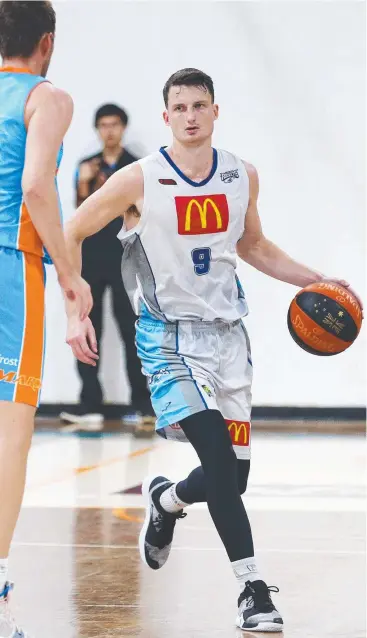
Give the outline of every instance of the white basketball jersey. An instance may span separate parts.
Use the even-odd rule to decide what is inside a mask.
[[[161,150],[139,161],[144,177],[144,202],[140,221],[130,232],[123,227],[118,236],[124,247],[122,274],[125,286],[136,314],[149,314],[158,319],[171,322],[181,320],[231,322],[247,314],[248,310],[243,290],[236,274],[236,245],[244,231],[245,216],[249,198],[249,182],[246,170],[241,160],[227,151],[213,149],[213,165],[210,175],[200,183],[196,183],[187,178],[173,162],[165,150]]]

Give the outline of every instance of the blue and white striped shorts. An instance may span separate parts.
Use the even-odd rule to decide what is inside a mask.
[[[186,437],[180,427],[180,421],[189,416],[207,409],[215,409],[220,411],[227,423],[237,457],[243,459],[250,458],[252,365],[249,340],[245,327],[240,319],[232,323],[183,321],[168,323],[144,317],[138,320],[136,330],[136,343],[144,374],[148,377],[153,407],[157,417],[156,427],[157,433],[166,438],[185,441]]]

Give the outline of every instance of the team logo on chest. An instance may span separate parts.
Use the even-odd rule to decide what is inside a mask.
[[[176,210],[178,221],[178,233],[181,235],[196,235],[218,233],[227,231],[229,220],[229,210],[226,195],[222,194],[215,195],[205,195],[193,197],[179,196],[175,197]]]
[[[233,182],[234,179],[238,179],[239,177],[239,173],[238,169],[234,169],[220,174],[221,178],[221,180],[225,183],[229,183]]]

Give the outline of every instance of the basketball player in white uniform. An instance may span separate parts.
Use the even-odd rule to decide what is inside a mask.
[[[164,86],[165,122],[172,129],[173,141],[171,145],[117,172],[104,186],[81,205],[66,231],[67,241],[74,264],[81,268],[81,244],[84,238],[95,233],[125,210],[124,226],[119,236],[124,246],[122,270],[125,287],[138,316],[136,341],[144,372],[149,378],[152,402],[157,416],[156,430],[162,437],[191,441],[202,463],[184,480],[176,484],[162,476],[149,477],[142,486],[147,503],[147,514],[140,538],[141,559],[152,569],[160,569],[168,559],[176,520],[185,516],[184,509],[194,502],[207,502],[210,513],[227,552],[240,588],[237,623],[245,631],[282,632],[283,620],[271,601],[270,590],[258,573],[249,521],[241,497],[246,488],[250,464],[250,429],[252,365],[249,341],[242,320],[248,311],[244,293],[236,274],[237,256],[266,274],[300,287],[324,279],[323,275],[296,262],[263,236],[257,210],[258,180],[256,169],[227,151],[212,149],[211,138],[218,114],[212,79],[197,69],[184,69],[174,74]],[[79,360],[92,363],[94,355],[87,338],[91,328],[88,319],[82,322],[75,316],[69,320],[67,340]]]

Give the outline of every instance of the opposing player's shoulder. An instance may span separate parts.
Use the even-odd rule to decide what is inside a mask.
[[[73,110],[74,106],[73,100],[70,94],[64,90],[56,87],[51,86],[51,90],[52,100],[56,101],[59,105],[70,110]]]
[[[64,90],[57,87],[46,81],[41,83],[33,90],[31,97],[36,103],[38,102],[39,104],[44,102],[57,104],[62,107],[66,107],[73,108],[73,102],[72,98],[69,93]]]
[[[31,118],[38,109],[42,109],[42,112],[49,113],[49,116],[54,118],[55,124],[69,124],[73,114],[73,101],[70,95],[65,91],[54,86],[48,82],[42,82],[33,90],[28,99],[25,111],[25,121],[27,125]]]

